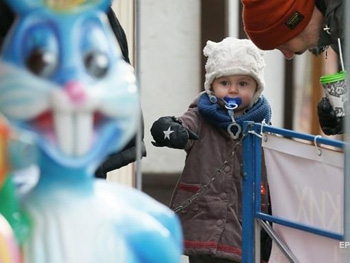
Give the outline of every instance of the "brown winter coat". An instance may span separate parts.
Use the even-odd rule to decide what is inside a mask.
[[[211,254],[217,257],[229,259],[235,262],[241,262],[242,202],[242,147],[238,147],[236,154],[231,158],[218,176],[209,186],[207,190],[204,194],[197,198],[188,206],[178,212],[183,227],[185,252],[185,255]],[[180,118],[185,126],[198,134],[199,139],[195,141],[191,141],[186,149],[187,155],[184,169],[175,189],[170,205],[172,209],[175,209],[199,190],[201,186],[209,183],[213,177],[216,170],[223,166],[224,162],[228,157],[240,139],[233,140],[225,130],[216,128],[201,118],[197,108],[197,100],[191,104],[189,110]]]

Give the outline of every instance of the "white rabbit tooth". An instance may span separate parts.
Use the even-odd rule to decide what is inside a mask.
[[[90,149],[92,141],[93,131],[93,115],[90,113],[78,113],[76,117],[76,137],[75,139],[76,147],[75,151],[78,156],[84,155]]]
[[[87,153],[91,146],[93,133],[93,117],[91,113],[75,113],[77,114],[68,113],[56,112],[54,116],[55,127],[57,139],[59,146],[63,153],[69,156],[81,156]]]
[[[73,154],[74,144],[74,123],[72,114],[61,112],[55,112],[54,115],[54,120],[55,130],[59,147],[62,151],[64,153],[67,155],[71,156]]]

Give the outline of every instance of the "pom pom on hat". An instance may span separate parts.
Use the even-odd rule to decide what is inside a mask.
[[[207,93],[211,95],[211,84],[215,79],[223,76],[238,75],[248,75],[255,79],[257,83],[257,88],[252,101],[252,105],[258,100],[265,87],[264,72],[265,66],[265,62],[263,58],[264,52],[256,47],[251,40],[243,39],[237,39],[232,37],[228,37],[217,43],[209,40],[203,50],[203,54],[208,58],[205,67],[206,70],[204,87]]]
[[[311,18],[315,4],[315,1],[311,0],[276,0],[272,1],[264,0],[242,0],[243,8],[242,15],[243,19],[244,29],[249,38],[261,49],[266,50],[272,50],[289,41],[303,31],[308,24]]]

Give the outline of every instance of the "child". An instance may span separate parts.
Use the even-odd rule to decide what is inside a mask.
[[[189,256],[189,263],[224,263],[241,262],[242,190],[241,185],[243,176],[242,165],[242,129],[243,121],[265,122],[270,123],[271,109],[267,100],[261,95],[265,87],[264,76],[264,69],[265,65],[262,52],[249,40],[242,40],[229,37],[218,43],[208,41],[203,51],[207,59],[205,81],[205,91],[200,94],[181,117],[162,117],[153,124],[151,132],[155,142],[151,142],[156,146],[167,146],[172,148],[185,149],[187,153],[185,167],[174,191],[170,207],[179,214],[183,228],[184,238],[185,254]],[[262,198],[263,207],[267,208],[267,197],[265,194]]]

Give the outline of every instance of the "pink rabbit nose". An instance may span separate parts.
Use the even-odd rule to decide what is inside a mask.
[[[86,96],[86,93],[82,84],[79,82],[72,81],[72,82],[67,83],[65,86],[65,90],[69,97],[72,102],[77,103],[81,103],[85,100]]]

